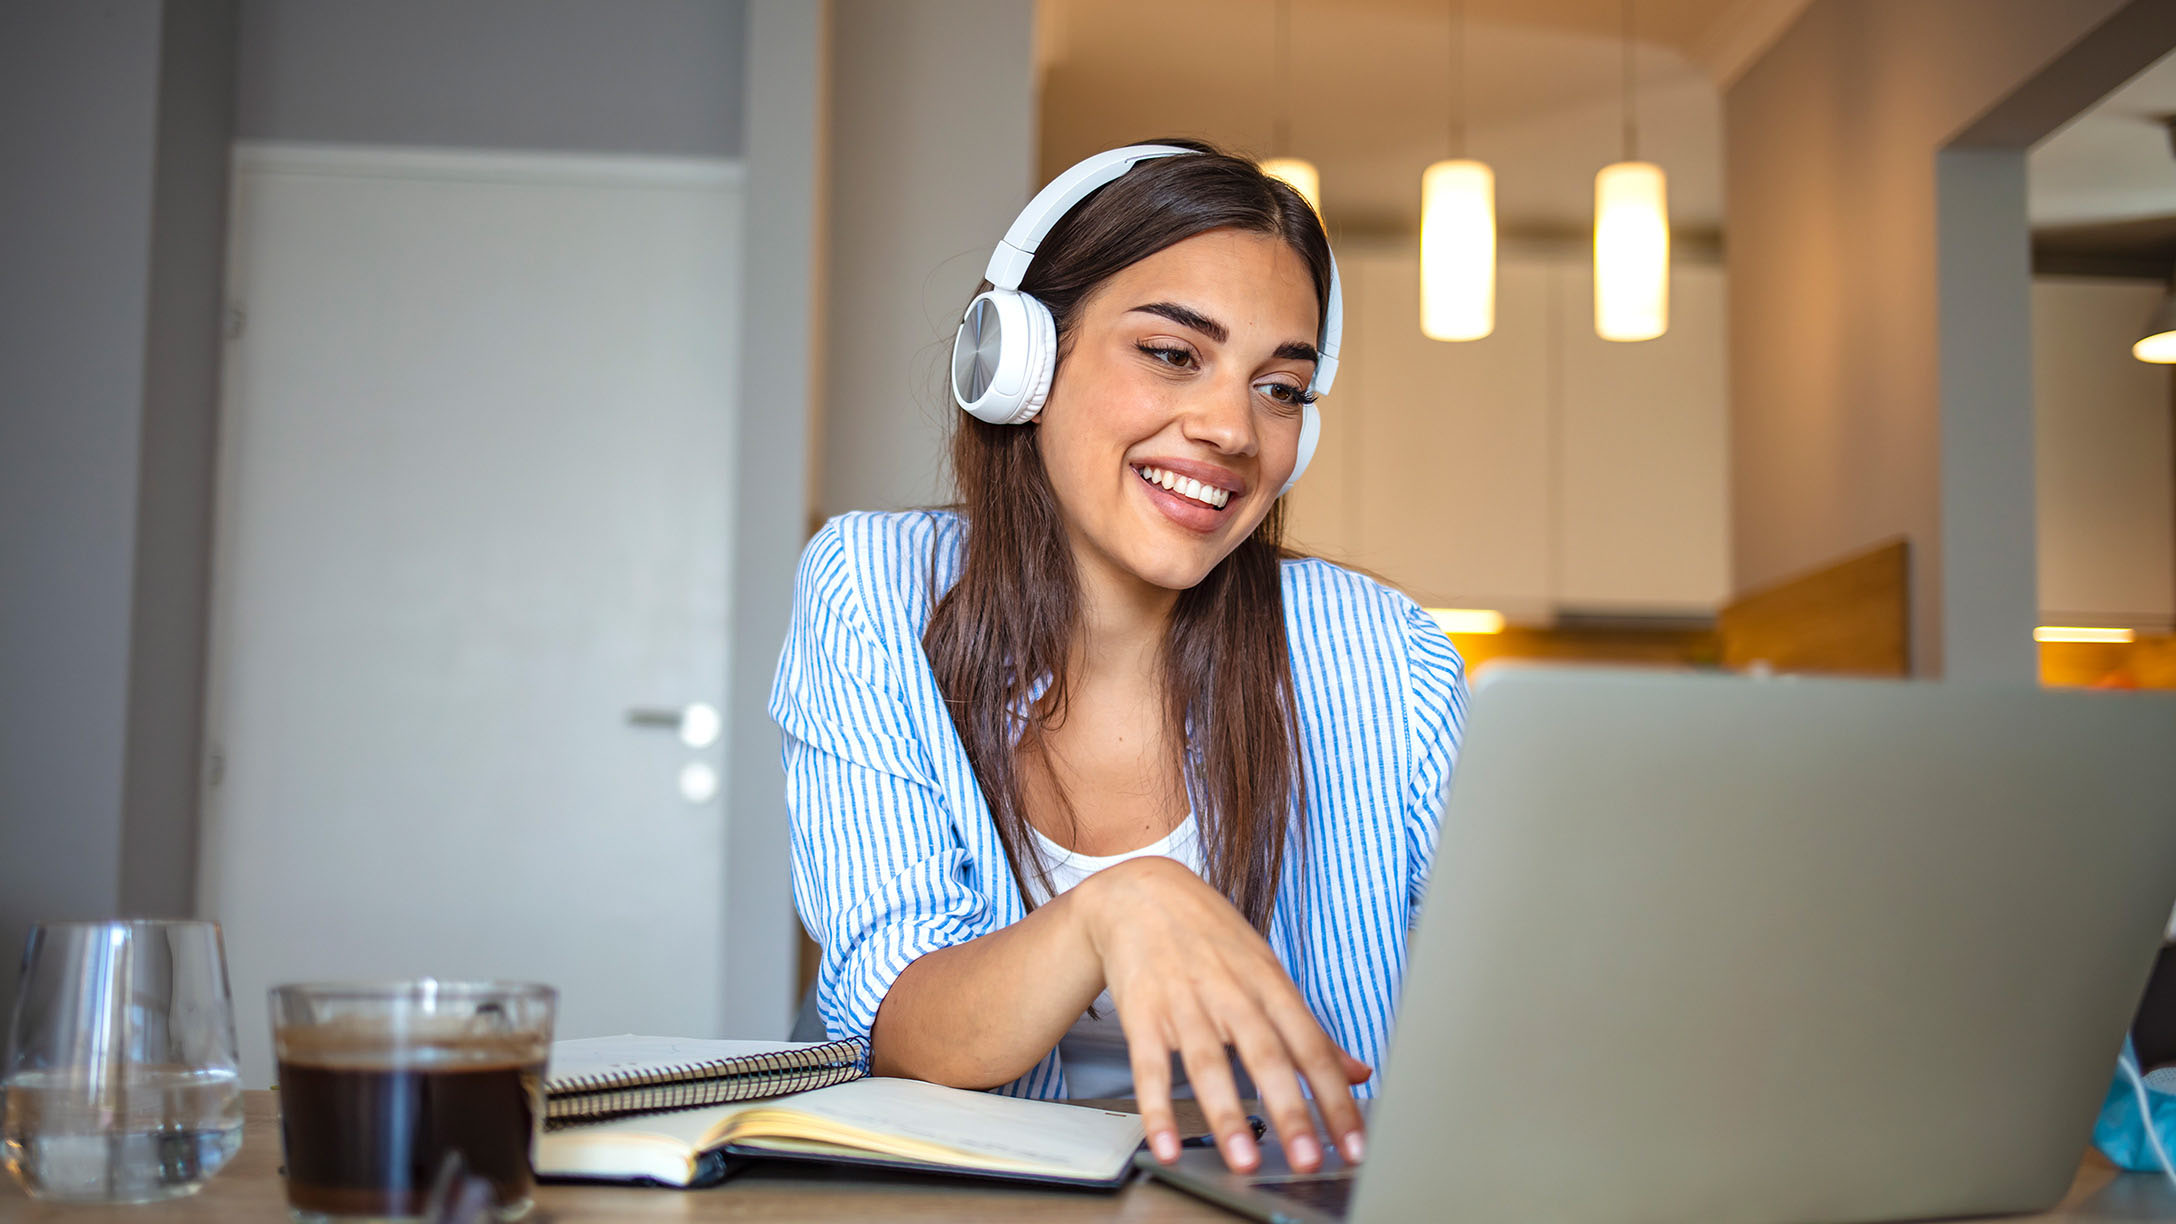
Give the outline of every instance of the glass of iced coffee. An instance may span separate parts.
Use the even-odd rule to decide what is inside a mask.
[[[532,1205],[534,1147],[544,1114],[542,1082],[551,1040],[556,991],[538,984],[423,981],[389,983],[286,985],[270,991],[287,1194],[297,1221],[420,1220],[433,1185],[451,1169],[491,1182],[495,1218],[511,1221],[527,1215]]]

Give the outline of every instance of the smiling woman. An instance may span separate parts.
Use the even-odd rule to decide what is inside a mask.
[[[1413,602],[1368,579],[1282,548],[1280,495],[1305,467],[1338,348],[1337,276],[1319,219],[1291,188],[1205,145],[1170,142],[1107,153],[1061,175],[1014,224],[965,320],[955,358],[957,508],[834,519],[805,552],[771,708],[785,733],[797,904],[824,952],[816,997],[832,1034],[869,1033],[879,1071],[1038,1096],[1137,1095],[1158,1157],[1177,1156],[1170,1094],[1194,1091],[1235,1168],[1256,1164],[1231,1058],[1253,1082],[1300,1169],[1321,1163],[1304,1087],[1348,1160],[1363,1154],[1354,1094],[1371,1094],[1463,717],[1463,671],[1447,640]]]

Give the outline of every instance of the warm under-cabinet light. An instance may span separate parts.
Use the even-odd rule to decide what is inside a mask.
[[[1660,337],[1668,327],[1669,247],[1665,175],[1657,164],[1627,160],[1604,167],[1596,176],[1595,279],[1596,330],[1603,340],[1638,341]]]
[[[1505,627],[1505,619],[1501,612],[1492,610],[1448,608],[1430,608],[1425,610],[1446,634],[1494,634],[1502,632]]]
[[[1438,160],[1424,171],[1421,238],[1421,327],[1424,334],[1434,340],[1467,341],[1486,337],[1493,331],[1496,270],[1496,234],[1492,169],[1482,162],[1466,159]]]
[[[2035,628],[2034,637],[2037,642],[2117,644],[2127,644],[2135,641],[2135,631],[2127,628],[2078,627],[2069,626],[2043,626]]]

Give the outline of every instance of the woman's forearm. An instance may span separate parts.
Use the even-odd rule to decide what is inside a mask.
[[[962,1088],[987,1089],[1010,1082],[1035,1066],[1104,988],[1103,970],[1087,926],[1090,898],[1082,895],[1092,880],[1036,909],[1021,921],[972,940],[926,954],[908,966],[895,981],[878,1010],[871,1033],[873,1073],[917,1078]]]

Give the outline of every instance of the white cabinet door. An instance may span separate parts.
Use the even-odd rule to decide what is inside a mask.
[[[1669,328],[1661,338],[1631,343],[1602,340],[1592,326],[1593,269],[1587,261],[1559,260],[1552,269],[1561,347],[1558,354],[1562,423],[1558,494],[1561,522],[1555,602],[1563,610],[1641,614],[1711,614],[1728,598],[1727,370],[1723,270],[1718,266],[1680,260],[1672,270]]]
[[[1523,617],[1546,614],[1549,575],[1546,381],[1548,279],[1541,266],[1508,263],[1500,270],[1496,334],[1482,341],[1452,345],[1428,339],[1418,329],[1418,259],[1405,254],[1358,254],[1342,260],[1349,337],[1336,391],[1324,400],[1324,439],[1317,464],[1294,493],[1293,535],[1298,542],[1375,571],[1426,604],[1499,608]]]
[[[561,1033],[713,1032],[721,1009],[723,814],[714,798],[691,804],[675,781],[685,765],[721,766],[721,747],[688,748],[669,731],[629,724],[629,708],[721,703],[724,681],[739,298],[741,194],[736,166],[362,150],[254,150],[238,156],[230,294],[246,322],[227,348],[209,738],[219,764],[207,773],[199,907],[224,923],[247,1083],[268,1083],[265,989],[277,981],[425,976],[536,979],[562,989]]]
[[[1324,436],[1315,467],[1292,495],[1294,542],[1373,570],[1429,605],[1493,608],[1516,620],[1543,622],[1561,611],[1667,614],[1711,614],[1727,595],[1727,464],[1722,269],[1681,263],[1673,278],[1673,324],[1664,338],[1632,345],[1602,341],[1593,333],[1590,266],[1574,255],[1507,254],[1500,259],[1496,330],[1484,341],[1451,343],[1428,340],[1418,329],[1418,257],[1401,251],[1350,253],[1343,260],[1348,329],[1338,387],[1324,402]]]

